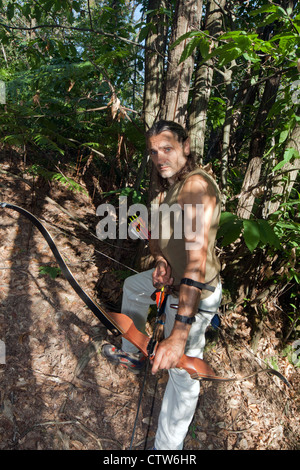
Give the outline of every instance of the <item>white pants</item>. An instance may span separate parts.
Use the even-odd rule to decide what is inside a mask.
[[[181,450],[197,405],[200,388],[200,382],[191,378],[185,370],[175,369],[169,369],[169,381],[168,381],[161,408],[155,442],[155,448],[159,450]],[[121,313],[127,314],[133,320],[136,327],[144,333],[150,304],[155,304],[150,295],[155,291],[152,282],[152,269],[129,277],[124,283]],[[190,356],[202,358],[205,344],[205,332],[220,304],[222,295],[222,287],[220,282],[214,292],[207,298],[200,301],[199,309],[207,312],[201,312],[196,315],[196,321],[192,324],[186,346],[185,353]],[[172,330],[177,310],[170,308],[170,304],[178,304],[178,298],[169,295],[166,304],[166,320],[164,332],[165,338],[169,336]],[[138,352],[137,348],[127,340],[122,338],[122,349],[126,352],[134,353]]]

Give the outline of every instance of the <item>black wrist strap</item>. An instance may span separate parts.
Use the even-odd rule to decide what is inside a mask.
[[[191,323],[195,322],[195,317],[189,317],[177,314],[175,316],[175,320],[176,320],[182,323],[189,324],[193,324]]]
[[[214,292],[216,288],[205,283],[201,283],[193,280],[189,278],[183,278],[182,280],[181,278],[180,284],[184,284],[186,285],[195,287],[201,290],[208,290],[212,292]]]

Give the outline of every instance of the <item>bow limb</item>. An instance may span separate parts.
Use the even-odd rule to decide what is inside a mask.
[[[18,206],[4,202],[0,203],[0,207],[12,209],[24,216],[32,222],[44,237],[50,248],[64,276],[75,291],[83,301],[92,311],[105,327],[111,331],[115,335],[121,335],[131,342],[143,352],[143,354],[147,355],[147,348],[150,338],[140,332],[135,326],[129,317],[121,313],[107,312],[100,306],[91,299],[78,283],[63,259],[50,234],[39,220],[32,214],[28,211]]]
[[[185,369],[190,375],[192,379],[199,380],[203,380],[223,382],[238,382],[243,381],[258,375],[262,373],[267,373],[275,376],[285,383],[286,386],[291,387],[290,383],[287,380],[281,373],[271,368],[261,369],[245,376],[239,377],[225,377],[217,376],[210,366],[204,361],[200,359],[195,357],[191,357],[184,355],[182,357],[177,365],[178,368]]]
[[[29,219],[43,235],[51,250],[64,276],[75,291],[83,301],[92,311],[95,315],[104,325],[108,329],[115,335],[123,334],[122,326],[118,326],[115,318],[110,318],[108,313],[100,306],[93,301],[77,282],[70,270],[64,261],[51,236],[43,225],[34,215],[22,208],[9,203],[0,203],[0,207],[12,209]]]
[[[212,380],[216,377],[215,373],[208,363],[203,360],[199,358],[183,355],[180,360],[176,367],[180,369],[183,369],[187,371],[193,379],[203,379]]]

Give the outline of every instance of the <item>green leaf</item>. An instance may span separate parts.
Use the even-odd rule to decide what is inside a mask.
[[[231,222],[237,219],[237,217],[236,215],[231,213],[232,212],[225,212],[225,211],[221,213],[220,220],[220,225],[222,225],[227,222],[231,221]]]
[[[184,62],[187,58],[191,56],[196,48],[198,47],[202,40],[202,39],[197,37],[195,38],[194,38],[190,41],[188,43],[184,49],[181,56],[179,63],[180,63]]]
[[[259,229],[260,234],[260,238],[263,244],[268,245],[275,246],[276,248],[280,248],[280,241],[278,237],[275,233],[273,229],[270,225],[268,221],[263,219],[258,219],[257,221]]]
[[[6,15],[8,20],[11,20],[13,18],[14,14],[14,3],[8,3],[7,8]]]
[[[154,32],[155,32],[155,27],[153,23],[152,22],[148,23],[148,24],[141,28],[138,39],[140,43],[144,41],[151,30]]]
[[[297,158],[299,158],[299,154],[298,154],[297,150],[292,147],[290,147],[285,150],[283,160],[276,165],[273,170],[274,171],[276,171],[280,169],[294,157]]]
[[[262,13],[266,13],[275,12],[277,11],[277,6],[273,5],[265,5],[260,8],[254,11],[252,11],[250,12],[250,16],[256,16]]]
[[[248,61],[248,60],[255,64],[255,63],[259,63],[261,60],[261,59],[254,51],[250,51],[245,53],[243,55],[244,59]]]
[[[80,2],[78,1],[73,0],[72,3],[72,7],[76,12],[80,12],[81,6]]]
[[[276,227],[277,226],[284,229],[300,232],[300,224],[294,223],[280,222],[280,221],[276,223]]]
[[[257,222],[253,220],[243,220],[243,224],[244,230],[243,234],[245,242],[248,248],[252,253],[257,246],[260,240],[260,235],[259,226]]]
[[[27,3],[25,3],[22,7],[22,12],[27,19],[29,19],[31,14],[31,6]]]
[[[42,11],[39,5],[34,5],[34,14],[37,22],[39,23],[41,18],[42,12]]]
[[[44,266],[40,266],[39,269],[40,274],[47,275],[54,279],[58,276],[59,276],[61,272],[60,268],[54,267]]]
[[[267,17],[268,19],[271,15],[272,17],[272,21],[274,21],[278,19],[279,18],[288,18],[287,12],[281,7],[277,5],[265,5],[260,8],[254,11],[250,12],[251,17],[252,16],[256,16],[262,13],[273,13]]]
[[[239,219],[235,216],[231,217],[228,217],[228,220],[222,224],[219,228],[217,235],[217,238],[222,238],[221,242],[222,246],[226,246],[234,242],[240,236],[242,228],[242,220]]]
[[[57,43],[59,52],[63,59],[65,59],[67,56],[67,50],[65,46],[62,42],[63,41],[58,41]]]
[[[289,130],[285,130],[281,132],[280,135],[279,139],[279,143],[283,143],[287,138],[289,134]]]
[[[202,32],[196,31],[192,31],[188,32],[179,37],[179,38],[170,45],[170,49],[172,49],[174,48],[183,41],[189,38],[196,36],[199,38],[199,36],[202,36]]]
[[[242,55],[243,51],[240,47],[236,46],[231,45],[233,44],[227,44],[228,47],[224,47],[220,52],[220,56],[219,65],[220,67],[225,65],[236,59]]]
[[[201,55],[204,60],[209,56],[210,44],[209,40],[206,38],[202,38],[202,39],[199,44],[199,47]]]

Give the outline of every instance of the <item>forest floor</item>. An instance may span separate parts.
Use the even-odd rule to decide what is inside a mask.
[[[120,339],[113,337],[87,308],[61,275],[54,279],[40,272],[41,266],[56,266],[55,260],[44,238],[30,222],[15,211],[0,208],[0,338],[6,345],[5,363],[0,364],[0,450],[129,450],[143,376],[138,376],[108,363],[100,354],[101,346],[107,342],[120,343]],[[241,307],[228,311],[225,306],[222,312],[220,333],[210,330],[213,339],[208,340],[205,358],[219,375],[230,377],[247,375],[267,364],[275,366],[290,381],[291,389],[276,377],[264,373],[241,382],[203,382],[195,415],[185,442],[185,450],[295,450],[300,448],[299,409],[299,370],[278,353],[280,322],[279,312],[273,307],[255,353],[251,351],[249,343],[249,326]],[[73,193],[54,183],[39,185],[26,175],[21,179],[3,171],[19,174],[10,162],[2,162],[0,170],[0,202],[9,202],[27,209],[40,219],[50,233],[71,270],[79,283],[91,297],[119,304],[122,292],[122,278],[125,268],[103,254],[116,258],[116,248],[95,238],[66,213],[62,212],[61,207],[84,223],[94,234],[97,222],[96,208],[89,196],[83,193]],[[153,445],[159,411],[168,373],[162,370],[156,377],[148,373],[132,449],[149,449]],[[136,249],[133,241],[122,250],[127,250],[127,260],[133,259]]]

